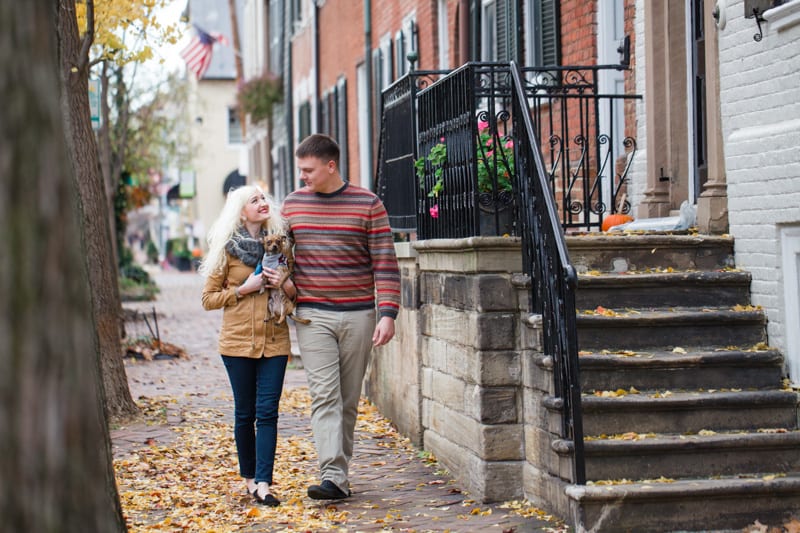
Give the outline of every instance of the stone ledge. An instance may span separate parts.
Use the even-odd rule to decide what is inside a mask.
[[[463,239],[433,239],[421,241],[415,241],[411,244],[419,254],[419,266],[422,271],[467,272],[472,273],[500,272],[517,273],[522,271],[521,244],[521,239],[516,237],[472,237]]]

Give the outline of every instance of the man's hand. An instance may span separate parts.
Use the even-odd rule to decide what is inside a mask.
[[[393,337],[395,333],[395,319],[385,316],[380,318],[380,319],[376,326],[372,340],[375,347],[381,346],[389,342]]]

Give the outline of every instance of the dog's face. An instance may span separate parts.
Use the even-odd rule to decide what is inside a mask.
[[[271,255],[276,254],[283,252],[284,248],[287,238],[285,235],[271,234],[263,237],[262,241],[266,253]]]

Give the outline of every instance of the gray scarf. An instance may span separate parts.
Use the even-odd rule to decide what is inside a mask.
[[[227,243],[225,248],[227,252],[241,260],[246,265],[255,268],[259,263],[264,253],[264,249],[261,241],[261,237],[266,234],[266,231],[260,230],[258,238],[254,238],[250,235],[244,226],[240,226],[231,238]]]

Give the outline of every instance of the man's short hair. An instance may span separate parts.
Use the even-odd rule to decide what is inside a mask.
[[[332,160],[336,163],[337,169],[339,165],[340,151],[339,146],[334,139],[327,135],[321,134],[312,134],[305,138],[297,147],[294,154],[298,158],[315,157],[325,162]]]

